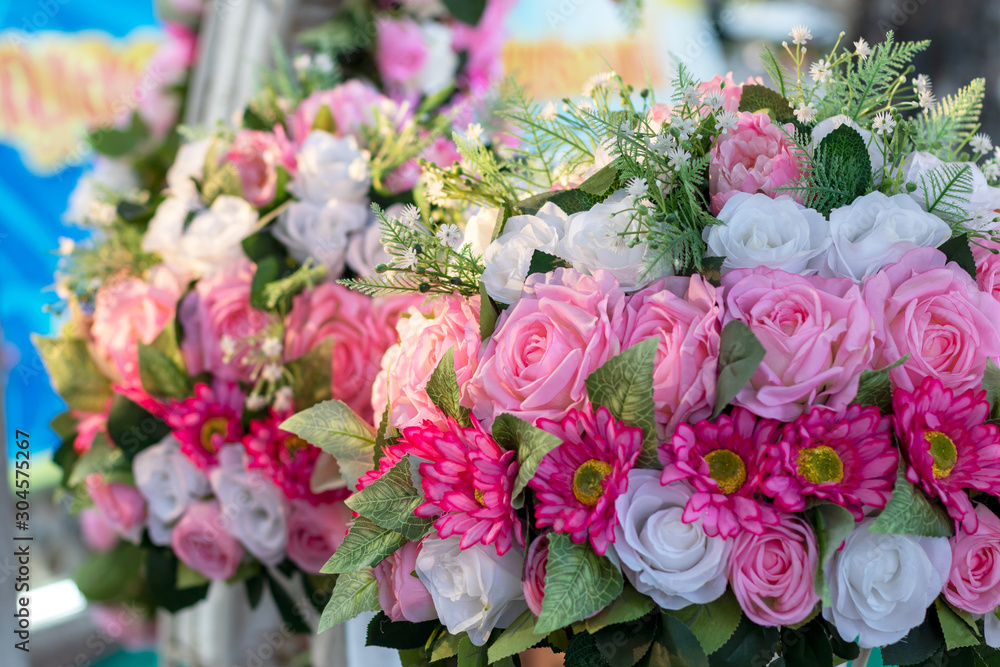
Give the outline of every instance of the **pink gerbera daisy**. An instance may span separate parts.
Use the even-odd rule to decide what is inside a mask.
[[[1000,494],[1000,430],[996,425],[983,423],[988,419],[990,408],[984,391],[968,390],[958,395],[943,386],[939,379],[927,377],[912,393],[898,389],[893,394],[896,433],[908,460],[907,479],[923,488],[927,493],[940,499],[953,519],[969,534],[978,528],[978,518],[965,489],[972,489],[996,495]]]
[[[627,474],[634,465],[641,450],[643,431],[613,419],[608,409],[602,406],[594,413],[573,409],[559,422],[543,418],[537,419],[537,426],[559,437],[563,442],[545,455],[529,485],[535,492],[535,515],[537,527],[552,526],[555,531],[569,533],[574,543],[582,543],[587,540],[598,554],[605,554],[609,544],[615,541],[614,529],[616,521],[615,499],[627,489]]]
[[[892,445],[891,420],[882,416],[878,408],[850,405],[844,412],[838,413],[818,407],[782,428],[779,442],[769,445],[769,475],[763,480],[762,491],[772,497],[781,511],[796,512],[805,510],[805,497],[810,496],[828,500],[849,510],[859,522],[864,516],[863,506],[883,509],[888,501],[895,483],[899,457],[898,452]]]
[[[418,517],[437,517],[434,525],[442,539],[461,534],[460,548],[465,549],[477,543],[495,544],[498,554],[503,555],[510,549],[514,539],[523,546],[522,526],[512,506],[512,490],[518,467],[516,452],[504,450],[485,432],[474,418],[472,428],[464,428],[450,417],[445,421],[446,429],[427,419],[421,425],[403,429],[400,444],[406,451],[424,460],[419,467],[425,499],[414,511]]]
[[[217,465],[217,453],[224,444],[240,442],[242,434],[241,424],[244,396],[236,383],[217,381],[212,387],[201,382],[195,386],[195,396],[172,402],[166,420],[181,445],[181,451],[200,469],[204,470]]]
[[[733,538],[744,529],[759,536],[767,525],[777,525],[781,519],[774,508],[757,498],[763,475],[763,459],[768,446],[775,443],[779,421],[759,420],[748,410],[736,407],[730,415],[722,415],[714,423],[704,420],[693,425],[681,424],[670,442],[664,443],[659,448],[660,459],[664,466],[660,483],[664,485],[687,479],[697,490],[687,502],[682,519],[686,523],[693,523],[700,518],[706,535]]]
[[[314,506],[331,503],[345,498],[349,493],[348,488],[326,491],[319,494],[312,492],[311,478],[321,451],[297,436],[278,427],[290,414],[273,411],[266,419],[252,421],[247,435],[242,439],[249,457],[249,468],[262,470],[267,477],[283,490],[288,499],[302,498]]]

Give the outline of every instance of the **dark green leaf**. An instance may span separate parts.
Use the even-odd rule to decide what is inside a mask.
[[[575,189],[551,191],[538,194],[518,202],[516,206],[523,214],[534,215],[541,209],[544,204],[550,202],[557,206],[568,215],[579,212],[590,210],[594,204],[599,202],[600,198]]]
[[[379,612],[368,625],[367,646],[378,646],[400,650],[420,648],[424,646],[431,635],[441,624],[436,620],[419,623],[401,622],[392,622],[384,612]]]
[[[253,307],[262,310],[267,310],[267,305],[265,294],[265,289],[269,284],[282,278],[286,273],[284,261],[274,256],[268,256],[256,262],[256,269],[251,284],[251,295],[250,302]]]
[[[127,129],[119,129],[112,127],[101,128],[92,132],[89,137],[89,142],[98,153],[112,157],[123,157],[136,151],[140,144],[149,137],[149,132],[138,113],[134,113]]]
[[[312,630],[301,609],[281,583],[265,572],[265,576],[271,593],[282,620],[291,632],[298,634],[310,634]]]
[[[138,358],[141,383],[146,392],[155,397],[181,398],[191,395],[193,388],[190,378],[167,354],[152,346],[146,345],[139,340],[138,347]]]
[[[150,549],[147,554],[146,567],[146,574],[150,593],[156,605],[172,613],[193,605],[202,600],[207,596],[209,588],[207,584],[199,587],[182,589],[178,588],[176,580],[177,569],[179,562],[176,556],[168,549]]]
[[[781,639],[783,654],[787,667],[814,667],[818,665],[833,665],[833,652],[830,640],[821,623],[816,620],[798,629],[783,628],[781,632]]]
[[[593,633],[607,626],[630,622],[641,618],[654,609],[656,605],[651,598],[638,592],[631,585],[625,584],[622,594],[610,605],[595,616],[584,621],[587,631]]]
[[[658,637],[658,632],[661,628],[661,621],[658,614],[649,614],[627,623],[609,626],[602,629],[594,634],[594,646],[608,667],[631,667],[644,657]]]
[[[662,647],[669,660],[667,664],[679,667],[708,667],[709,661],[699,642],[688,626],[679,619],[668,613],[662,611],[661,616],[660,632],[657,637],[657,645]]]
[[[740,97],[739,112],[755,112],[764,111],[776,121],[786,121],[793,118],[793,109],[790,103],[779,93],[762,85],[749,84],[743,85]]]
[[[121,395],[115,395],[108,417],[107,427],[108,435],[121,451],[126,461],[131,462],[138,453],[162,440],[172,430],[165,422],[140,406]]]
[[[553,271],[558,268],[569,268],[572,266],[564,259],[540,250],[534,250],[527,274],[528,276],[538,273],[544,274]]]
[[[953,237],[937,248],[946,255],[948,261],[954,262],[971,276],[971,278],[975,281],[977,277],[976,263],[969,244],[969,238],[967,234],[963,234]]]
[[[830,503],[823,503],[807,511],[807,516],[814,528],[816,536],[820,554],[814,581],[816,591],[820,596],[824,605],[831,606],[829,586],[825,576],[825,569],[826,565],[855,527],[854,517],[849,511],[837,505]]]
[[[414,511],[417,506],[424,502],[424,498],[414,487],[411,481],[409,453],[407,454],[389,471],[360,491],[348,498],[346,502],[351,509],[381,527],[398,533],[411,540],[420,540],[426,535],[432,524],[432,519],[414,516]]]
[[[479,289],[480,293],[480,334],[482,342],[488,340],[492,335],[495,330],[499,314],[493,301],[486,292],[485,283],[480,281]]]
[[[755,373],[765,355],[765,349],[747,325],[738,320],[733,320],[724,326],[721,334],[715,407],[712,418],[716,418],[746,385]]]
[[[536,632],[543,634],[554,631],[586,618],[605,607],[622,592],[623,582],[620,570],[610,558],[596,554],[589,543],[574,544],[568,534],[553,532],[549,538],[549,556],[545,580],[545,595],[541,614],[536,625]]]
[[[852,660],[856,658],[860,655],[860,649],[858,645],[852,641],[845,640],[839,634],[834,624],[833,624],[822,618],[817,619],[823,626],[830,640],[831,646],[835,655],[846,660]]]
[[[471,26],[477,26],[485,10],[486,4],[486,0],[441,0],[451,15],[458,20]]]
[[[704,652],[709,655],[713,654],[729,642],[740,625],[743,613],[732,591],[728,589],[721,597],[705,605],[692,605],[680,610],[671,612],[686,623],[698,640]]]
[[[286,363],[286,367],[292,377],[292,385],[295,409],[301,411],[323,402],[331,399],[332,353],[334,338],[327,338],[301,356]]]
[[[98,432],[94,437],[89,451],[80,456],[73,468],[67,484],[72,487],[83,483],[88,475],[96,473],[102,475],[105,481],[123,481],[131,476],[131,467],[123,455],[121,449],[111,445],[103,433]]]
[[[342,574],[355,571],[376,565],[404,545],[407,541],[406,537],[392,531],[382,528],[363,516],[355,518],[343,542],[321,571],[325,574]]]
[[[448,416],[453,418],[464,427],[471,427],[472,424],[468,408],[460,405],[460,391],[455,366],[455,357],[454,348],[450,348],[442,357],[426,384],[425,390],[431,400]]]
[[[604,166],[580,184],[577,189],[585,193],[600,197],[606,194],[612,187],[615,183],[618,177],[618,169],[612,163]]]
[[[729,641],[709,657],[709,667],[746,667],[750,665],[766,665],[777,652],[778,632],[776,628],[757,626],[744,616],[741,620],[737,629]]]
[[[143,559],[142,550],[136,545],[126,542],[120,542],[115,548],[103,553],[96,553],[88,557],[73,576],[73,580],[83,595],[90,601],[106,601],[121,595],[127,590],[130,582],[139,577]]]
[[[467,635],[463,635],[460,640],[457,655],[458,663],[458,667],[487,667],[488,663],[488,652],[486,646],[474,646]]]
[[[984,372],[982,387],[986,394],[991,407],[991,418],[997,418],[1000,414],[1000,367],[991,359],[987,359],[986,368]]]
[[[591,374],[586,380],[588,396],[594,407],[603,406],[608,408],[612,416],[630,426],[641,428],[644,435],[642,452],[638,462],[639,466],[654,466],[657,462],[657,444],[655,414],[655,405],[653,399],[653,371],[659,336],[641,341],[609,360]]]
[[[520,465],[512,492],[516,500],[520,498],[522,492],[536,472],[541,461],[547,453],[561,444],[560,438],[512,415],[502,414],[497,417],[493,424],[492,433],[497,443],[509,450],[517,451]]]
[[[567,648],[565,655],[565,667],[607,667],[607,663],[598,649],[593,635],[584,632],[574,635]]]
[[[263,594],[264,586],[264,580],[263,575],[259,575],[245,579],[244,584],[247,595],[248,602],[252,610],[256,609],[259,604]]]
[[[880,534],[913,535],[931,537],[951,537],[953,533],[953,522],[943,507],[932,501],[918,488],[906,479],[905,468],[906,463],[901,463],[897,473],[897,479],[892,496],[886,507],[869,528],[870,532]]]
[[[892,388],[889,371],[905,363],[909,357],[908,354],[890,365],[878,370],[864,370],[860,376],[858,393],[852,402],[861,405],[878,407],[883,414],[891,413],[892,401]]]
[[[811,196],[807,197],[807,205],[828,216],[832,209],[849,204],[868,192],[872,186],[872,166],[865,142],[859,133],[848,124],[843,124],[824,137],[816,150],[812,163],[813,188],[806,191],[811,192]]]
[[[903,639],[896,643],[882,648],[882,656],[885,664],[903,666],[920,664],[936,653],[939,649],[944,650],[944,638],[940,628],[932,617],[933,613],[928,613],[927,617],[924,622],[911,630]]]

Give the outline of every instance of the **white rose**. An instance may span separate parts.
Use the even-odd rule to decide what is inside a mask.
[[[907,635],[910,630],[923,622],[927,609],[939,595],[948,579],[951,565],[951,547],[947,538],[920,537],[909,535],[885,535],[868,532],[875,519],[866,519],[857,526],[828,564],[826,570],[833,606],[823,608],[823,618],[835,624],[841,637],[856,640],[863,649],[893,644]]]
[[[691,604],[704,604],[719,598],[727,590],[726,569],[733,541],[706,535],[699,520],[693,523],[685,523],[682,519],[685,506],[694,491],[684,481],[662,487],[658,470],[633,469],[628,475],[628,490],[616,499],[617,524],[615,528],[615,549],[625,574],[636,590],[651,597],[659,606],[669,609],[680,609]]]
[[[452,48],[452,30],[446,25],[436,22],[429,22],[421,25],[424,43],[427,55],[421,68],[414,78],[413,86],[427,97],[443,90],[453,83],[459,62],[458,55]]]
[[[178,151],[174,162],[167,172],[166,180],[169,194],[178,198],[192,207],[200,205],[201,199],[193,179],[203,181],[205,173],[205,163],[208,152],[216,138],[208,137],[200,140],[182,145]]]
[[[494,627],[505,628],[528,608],[521,583],[524,553],[520,547],[514,546],[502,556],[498,556],[494,546],[478,544],[464,550],[460,548],[460,536],[453,536],[447,539],[428,537],[422,542],[416,559],[415,572],[431,594],[436,611],[441,621],[452,635],[467,632],[472,644],[479,646],[484,645]]]
[[[368,218],[365,227],[349,235],[346,253],[346,263],[356,274],[368,276],[375,275],[375,267],[380,264],[388,264],[392,257],[386,252],[381,240],[381,228],[377,217],[372,213],[368,213]],[[388,207],[385,212],[387,217],[398,217],[404,206],[397,203]]]
[[[926,210],[923,176],[927,176],[931,171],[939,170],[950,165],[968,166],[971,170],[973,190],[965,212],[973,220],[966,224],[969,228],[980,231],[997,229],[1000,225],[993,221],[1000,216],[1000,188],[989,186],[985,176],[979,167],[972,163],[946,163],[928,152],[913,152],[903,162],[903,172],[904,182],[913,182],[918,186],[910,195]]]
[[[984,630],[984,635],[985,643],[989,646],[996,649],[1000,649],[1000,618],[996,612],[986,614],[984,621],[985,625]]]
[[[171,434],[160,442],[139,452],[134,458],[133,469],[136,486],[146,499],[150,518],[166,526],[178,520],[192,502],[208,495],[210,491],[209,479],[181,452],[179,443]]]
[[[535,215],[513,216],[506,221],[503,233],[488,246],[484,254],[485,270],[482,277],[488,294],[499,302],[510,304],[519,299],[535,249],[552,254],[557,254],[567,217],[556,204],[547,201]]]
[[[464,233],[464,243],[471,246],[473,254],[482,257],[490,244],[493,232],[500,212],[497,208],[480,207],[467,221]]]
[[[247,470],[245,453],[241,444],[231,444],[223,447],[218,454],[219,466],[210,473],[211,486],[220,504],[228,532],[241,542],[250,553],[266,565],[276,565],[284,559],[286,554],[288,509],[282,491],[263,476],[259,470]]]
[[[284,244],[292,257],[301,262],[311,257],[328,267],[331,275],[336,276],[342,273],[350,234],[363,228],[367,217],[367,206],[361,201],[332,199],[321,205],[310,202],[292,202],[281,215],[273,230],[274,237]]]
[[[909,196],[901,194],[890,197],[879,192],[872,192],[843,207],[833,210],[829,217],[830,231],[832,242],[825,265],[820,268],[820,275],[825,277],[838,276],[846,277],[858,282],[889,264],[896,262],[908,251],[919,246],[937,247],[951,238],[951,227],[937,216],[926,212]]]
[[[237,197],[225,195],[216,198],[210,208],[194,212],[185,201],[177,197],[169,197],[159,206],[150,223],[141,245],[145,251],[158,253],[171,269],[195,278],[211,273],[233,260],[245,257],[241,242],[256,230],[258,219],[257,210],[247,201]],[[185,229],[185,224],[190,214],[194,216]]]
[[[139,188],[139,184],[135,174],[129,166],[122,161],[101,156],[95,158],[93,169],[79,179],[69,198],[67,209],[62,217],[65,222],[75,224],[84,224],[89,221],[94,222],[103,222],[106,194],[111,193],[128,193]]]
[[[731,270],[763,266],[801,275],[811,275],[817,271],[830,244],[829,224],[822,214],[812,209],[808,209],[786,196],[773,199],[764,194],[737,193],[729,199],[717,216],[723,224],[706,227],[702,235],[708,247],[707,256],[725,257],[722,268],[723,275]]]
[[[576,213],[570,216],[567,222],[567,230],[558,253],[570,261],[575,269],[588,275],[598,269],[604,269],[613,274],[624,291],[633,291],[661,275],[649,275],[644,261],[649,246],[641,242],[629,248],[629,243],[635,236],[636,227],[633,223],[632,210],[635,206],[635,199],[624,190],[618,190],[603,202],[595,205],[590,210]]]
[[[360,149],[354,136],[338,137],[321,130],[312,130],[297,154],[297,175],[288,188],[300,199],[320,206],[332,199],[347,200],[357,200],[365,197],[370,186],[369,159],[367,152]]]
[[[877,186],[882,181],[885,162],[885,158],[882,151],[880,139],[869,131],[864,129],[848,117],[841,114],[821,121],[814,127],[811,133],[813,148],[818,147],[824,138],[845,123],[857,131],[864,141],[868,152],[873,174],[874,182]]]

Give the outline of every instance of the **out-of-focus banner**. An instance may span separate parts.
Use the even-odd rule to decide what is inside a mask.
[[[621,5],[611,0],[537,0],[530,2],[518,2],[506,26],[511,37],[504,50],[505,68],[531,96],[540,99],[556,99],[577,96],[589,77],[597,73],[613,70],[638,89],[648,85],[658,93],[666,93],[676,60],[684,61],[696,76],[710,78],[714,73],[726,71],[714,27],[701,0],[643,0],[640,14],[630,27]]]
[[[157,73],[146,65],[161,41],[158,33],[146,30],[138,31],[123,39],[115,39],[104,33],[93,31],[77,33],[38,32],[28,34],[16,28],[0,32],[0,142],[16,146],[27,166],[38,173],[52,173],[69,164],[77,164],[89,154],[86,133],[125,120],[147,92],[155,89],[159,83]]]

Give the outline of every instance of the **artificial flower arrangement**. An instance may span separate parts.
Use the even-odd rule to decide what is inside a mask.
[[[320,629],[372,610],[368,642],[400,649],[406,664],[430,664],[457,656],[459,664],[515,664],[518,653],[536,645],[564,653],[565,665],[834,665],[881,648],[887,665],[995,664],[1000,644],[1000,428],[1000,293],[996,288],[1000,166],[987,137],[976,132],[985,83],[981,78],[941,101],[908,63],[928,43],[858,42],[806,63],[807,28],[795,27],[782,59],[764,53],[772,85],[717,76],[703,83],[679,67],[671,104],[659,103],[609,73],[592,77],[581,101],[536,105],[520,97],[506,114],[520,143],[502,157],[472,138],[455,137],[464,163],[430,170],[431,203],[465,201],[481,206],[462,233],[427,217],[380,215],[383,242],[392,259],[353,286],[376,295],[408,289],[434,297],[402,316],[374,387],[376,430],[341,401],[320,402],[281,425],[334,455],[355,492],[345,503],[357,515],[323,571],[339,575]]]
[[[278,71],[267,74],[264,92],[246,106],[236,128],[181,128],[188,137],[166,174],[164,189],[94,189],[91,209],[110,209],[92,241],[70,250],[56,279],[69,317],[60,337],[35,339],[55,386],[71,408],[52,422],[63,443],[54,456],[64,472],[62,487],[84,520],[120,537],[83,566],[76,580],[84,592],[98,599],[111,582],[142,575],[155,606],[174,612],[204,599],[212,580],[243,584],[254,607],[267,587],[292,632],[309,632],[310,604],[323,608],[333,582],[318,571],[345,535],[350,512],[342,501],[349,494],[333,459],[279,426],[292,413],[329,398],[343,401],[365,419],[372,420],[371,393],[383,352],[395,342],[397,316],[422,298],[409,295],[369,298],[333,282],[341,278],[363,279],[385,258],[368,204],[376,203],[406,218],[424,196],[421,162],[446,166],[461,158],[443,131],[453,125],[488,141],[494,133],[475,122],[492,101],[480,87],[495,79],[499,50],[475,37],[481,30],[497,41],[505,2],[488,2],[476,14],[420,16],[450,33],[448,62],[455,64],[446,87],[396,88],[390,70],[422,60],[437,67],[439,51],[417,54],[418,40],[412,40],[410,57],[385,52],[378,37],[374,51],[359,53],[337,41],[340,31],[307,35],[312,50],[290,62],[279,55]],[[363,6],[380,30],[396,21],[409,26],[408,9],[386,10]],[[375,63],[372,78],[342,79],[341,56],[357,66],[364,53]],[[444,207],[437,212],[442,225],[464,214]]]

